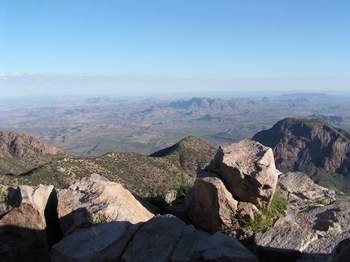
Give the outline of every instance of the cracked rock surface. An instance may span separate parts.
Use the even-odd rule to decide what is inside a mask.
[[[276,168],[273,153],[271,148],[266,147],[259,143],[251,140],[243,140],[241,142],[219,147],[214,158],[204,171],[200,172],[188,197],[188,215],[191,221],[198,227],[209,232],[215,232],[219,231],[223,228],[229,228],[231,229],[239,227],[237,216],[252,222],[261,209],[269,206],[276,188],[278,177],[280,173]]]
[[[324,261],[331,253],[338,243],[345,239],[350,238],[350,199],[344,197],[340,200],[335,201],[335,193],[332,191],[317,185],[308,177],[302,173],[289,173],[280,177],[280,187],[288,197],[290,204],[289,208],[285,217],[280,218],[271,229],[266,232],[256,234],[255,239],[256,245],[261,248],[280,249],[297,251],[304,254],[300,261],[308,261],[312,258],[315,261]]]
[[[114,222],[98,225],[88,228],[78,230],[64,239],[54,246],[51,257],[53,262],[60,261],[70,261],[74,262],[85,261],[128,261],[132,262],[137,261],[149,261],[156,262],[171,261],[175,262],[196,261],[229,261],[256,262],[258,261],[254,255],[235,239],[220,233],[211,235],[203,231],[196,230],[193,226],[187,225],[179,219],[170,215],[156,216],[147,222],[135,225],[125,222]]]

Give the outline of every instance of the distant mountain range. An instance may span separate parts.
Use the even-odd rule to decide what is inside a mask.
[[[234,142],[251,137],[258,132],[271,126],[279,120],[286,117],[307,118],[320,118],[345,130],[350,130],[350,105],[347,98],[315,93],[316,94],[292,94],[280,96],[258,97],[227,97],[223,98],[203,97],[195,97],[187,99],[126,99],[122,100],[117,97],[72,97],[52,99],[41,99],[31,100],[27,99],[6,101],[0,99],[0,130],[9,130],[20,133],[29,133],[37,136],[44,141],[56,145],[67,153],[88,156],[97,156],[110,152],[135,152],[147,155],[175,143],[185,137],[192,136],[201,138],[214,146]]]

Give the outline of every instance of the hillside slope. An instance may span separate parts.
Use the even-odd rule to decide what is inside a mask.
[[[116,181],[122,184],[133,193],[142,197],[152,197],[166,194],[170,190],[176,189],[189,181],[189,176],[194,176],[198,167],[205,164],[214,154],[213,148],[200,139],[194,137],[190,137],[182,140],[171,147],[157,152],[149,156],[136,153],[122,152],[115,152],[96,157],[78,157],[66,155],[54,158],[52,158],[48,161],[29,169],[22,168],[17,175],[7,174],[0,175],[0,183],[12,185],[21,184],[37,185],[38,184],[52,184],[58,187],[68,187],[75,179],[83,177],[92,173],[97,173],[107,178],[112,181]],[[0,164],[0,168],[18,163],[17,158],[5,159]]]
[[[215,153],[216,149],[204,141],[196,137],[190,136],[183,139],[177,143],[167,148],[158,151],[150,155],[151,157],[164,158],[168,159],[169,161],[182,168],[188,173],[192,176],[196,176],[198,169],[203,168],[213,157]]]

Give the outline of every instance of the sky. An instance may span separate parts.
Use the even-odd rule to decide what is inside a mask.
[[[350,1],[334,0],[159,0],[45,0],[0,0],[0,96],[12,96],[69,93],[108,93],[123,94],[129,93],[204,92],[250,90],[338,90],[345,91],[350,89]]]

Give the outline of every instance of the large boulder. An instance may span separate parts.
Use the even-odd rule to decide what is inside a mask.
[[[268,206],[271,201],[276,188],[279,172],[276,168],[272,149],[254,141],[248,140],[242,140],[241,142],[219,147],[215,157],[207,168],[208,169],[218,174],[223,180],[225,184],[234,197],[237,201],[249,202],[260,208]]]
[[[68,262],[85,262],[108,261],[118,261],[131,238],[136,231],[139,225],[134,225],[125,221],[123,222],[112,222],[104,224],[99,224],[89,228],[77,229],[74,233],[67,236],[53,247],[51,253],[51,262],[57,262],[65,261]]]
[[[59,190],[57,195],[58,201],[57,211],[62,231],[65,235],[70,233],[78,227],[83,227],[88,225],[116,221],[127,221],[134,224],[146,221],[153,217],[153,214],[148,211],[140,202],[136,200],[134,196],[119,183],[112,182],[96,174],[92,174],[90,177],[86,177],[75,183],[67,189]]]
[[[49,203],[53,193],[53,186],[46,186],[40,185],[36,187],[26,186],[19,186],[17,189],[9,188],[7,197],[4,200],[7,207],[7,212],[0,218],[0,252],[2,261],[47,261],[48,255],[49,229],[50,225],[46,225],[47,217],[46,213],[53,210]]]
[[[255,241],[256,245],[259,250],[275,250],[275,253],[289,251],[297,252],[304,259],[312,257],[313,261],[326,261],[336,246],[339,242],[350,237],[350,199],[345,196],[334,202],[334,192],[323,187],[317,185],[305,175],[301,173],[290,173],[281,176],[280,187],[282,192],[288,197],[289,205],[286,215],[277,221],[274,226],[265,232],[260,232],[255,235]]]
[[[175,262],[206,261],[216,262],[223,261],[228,261],[257,262],[256,257],[236,240],[228,236],[218,233],[211,235],[203,231],[197,230],[192,226],[187,225],[179,219],[173,216],[168,215],[155,217],[146,222],[133,225],[128,222],[112,222],[104,224],[95,225],[89,228],[82,228],[77,230],[64,238],[52,248],[51,257],[51,261],[83,262],[116,261],[151,261],[156,262],[171,261]]]
[[[211,235],[202,231],[195,230],[193,226],[188,226],[176,217],[168,216],[162,216],[154,218],[141,227],[129,244],[120,261],[133,261],[172,261],[176,262],[195,261],[257,261],[255,256],[237,241],[220,233],[216,233],[215,235]]]
[[[237,201],[233,198],[231,193],[227,190],[221,179],[214,173],[203,171],[196,180],[191,192],[188,209],[188,216],[195,225],[209,232],[216,232],[225,227],[231,227],[233,222],[233,217],[237,208]]]
[[[306,204],[312,203],[329,204],[333,203],[336,199],[336,195],[335,191],[326,188],[316,184],[310,177],[305,174],[301,172],[289,172],[280,176],[278,184],[281,190],[289,200],[293,204],[302,204],[307,200]]]

